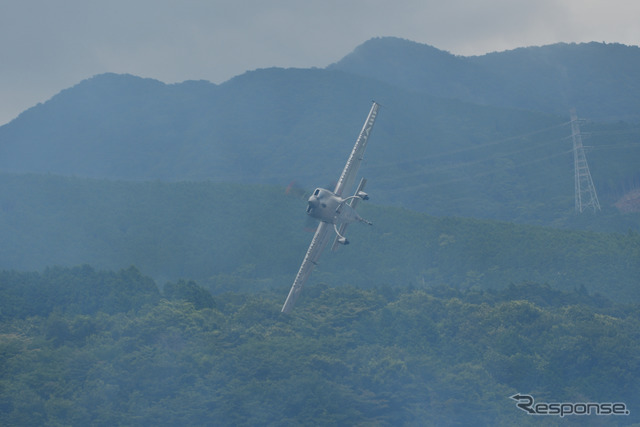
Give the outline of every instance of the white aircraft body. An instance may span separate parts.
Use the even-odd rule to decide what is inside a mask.
[[[372,107],[340,177],[333,191],[321,188],[316,189],[308,200],[307,214],[319,220],[320,222],[282,309],[282,313],[289,313],[293,308],[305,284],[324,249],[335,232],[335,238],[332,248],[335,252],[340,245],[345,245],[349,243],[344,236],[348,224],[355,222],[370,223],[359,216],[355,209],[359,200],[368,200],[368,196],[363,190],[367,180],[362,178],[354,194],[348,197],[343,197],[343,192],[349,190],[353,187],[358,169],[363,158],[368,138],[373,127],[380,106],[374,101]]]

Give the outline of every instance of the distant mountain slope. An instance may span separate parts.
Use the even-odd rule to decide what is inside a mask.
[[[336,71],[267,69],[245,74],[219,86],[204,82],[189,82],[173,85],[126,75],[105,74],[89,79],[20,115],[17,119],[0,128],[0,171],[50,173],[116,179],[155,180],[203,180],[257,182],[285,185],[295,178],[305,187],[325,184],[337,178],[366,116],[372,97],[384,105],[374,132],[365,164],[379,165],[374,177],[395,192],[403,181],[398,174],[415,173],[417,167],[404,162],[465,148],[485,141],[556,124],[561,120],[555,117],[482,107],[406,93],[374,81]]]
[[[0,270],[42,270],[45,266],[91,264],[98,268],[117,269],[134,265],[160,282],[182,278],[194,279],[217,291],[235,291],[282,287],[284,298],[312,237],[311,233],[305,231],[305,199],[285,195],[284,188],[200,182],[162,183],[109,181],[39,175],[0,175]],[[310,283],[325,283],[337,286],[347,283],[364,287],[406,285],[423,286],[445,284],[463,288],[500,288],[525,281],[547,283],[556,288],[570,290],[584,287],[590,292],[599,292],[612,299],[640,301],[637,286],[640,275],[640,238],[638,233],[612,234],[565,230],[468,219],[438,218],[401,209],[365,204],[359,208],[363,216],[373,221],[375,226],[354,225],[348,230],[352,245],[323,255]]]
[[[372,39],[359,46],[349,55],[328,67],[380,80],[409,90],[481,104],[528,109],[563,115],[571,108],[576,107],[583,117],[600,120],[640,120],[640,47],[601,43],[567,44],[562,43],[539,47],[530,47],[473,57],[455,56],[430,46],[392,37]]]
[[[390,83],[335,69],[287,69],[273,68],[244,73],[218,86],[202,80],[170,85],[129,75],[103,74],[86,80],[21,114],[18,118],[0,128],[0,172],[45,173],[112,179],[180,181],[199,180],[286,185],[295,180],[303,189],[328,184],[337,179],[373,99],[383,104],[361,172],[369,178],[369,190],[376,203],[397,205],[437,215],[454,215],[559,225],[576,224],[573,212],[574,179],[568,114],[565,110],[559,115],[468,103],[399,88],[396,81]],[[640,178],[640,125],[634,123],[583,123],[583,131],[590,133],[588,159],[601,202],[607,214],[618,215],[614,205]],[[484,74],[488,83],[493,75],[485,66],[426,47],[442,65],[438,78],[455,74],[459,86]],[[422,45],[410,44],[411,49],[424,50]],[[399,50],[400,58],[408,57]]]
[[[202,179],[255,181],[262,178],[261,169],[273,176],[282,170],[277,163],[288,165],[304,161],[316,167],[331,158],[328,164],[337,166],[344,159],[333,155],[333,149],[346,156],[369,107],[372,84],[362,85],[362,79],[339,72],[271,69],[244,74],[218,86],[202,81],[172,85],[128,75],[105,74],[86,80],[22,114],[12,122],[0,128],[0,168],[6,171],[25,172],[46,172],[106,178],[183,180]],[[295,166],[276,179],[286,182],[301,170]],[[349,134],[344,130],[346,126],[353,127]]]

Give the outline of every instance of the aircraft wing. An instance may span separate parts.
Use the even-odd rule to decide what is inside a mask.
[[[372,129],[380,106],[374,101],[371,109],[347,162],[334,191],[336,195],[341,196],[344,191],[350,191],[353,187],[358,169],[363,158],[368,138]]]
[[[300,268],[281,311],[288,314],[293,308],[301,292],[304,285],[311,273],[328,242],[333,234],[331,228],[331,224],[324,222],[320,222]]]

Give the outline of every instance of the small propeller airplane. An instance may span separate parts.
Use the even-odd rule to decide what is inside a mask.
[[[372,223],[360,217],[355,209],[360,200],[368,200],[369,196],[363,191],[367,179],[362,178],[354,194],[348,197],[342,196],[345,191],[349,191],[353,187],[358,169],[363,158],[367,142],[377,116],[380,105],[374,102],[371,109],[338,181],[333,191],[318,187],[308,199],[307,214],[320,221],[300,268],[281,311],[288,314],[293,308],[305,284],[324,249],[333,235],[331,231],[332,226],[336,236],[332,247],[333,252],[341,245],[346,245],[350,242],[344,237],[347,226],[353,222],[360,222],[371,225]]]

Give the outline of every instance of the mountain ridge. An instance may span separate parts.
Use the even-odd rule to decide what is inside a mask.
[[[397,205],[437,215],[451,215],[559,225],[573,222],[573,172],[568,114],[484,105],[399,88],[401,81],[385,82],[338,69],[286,69],[274,67],[250,71],[217,85],[204,81],[189,81],[168,85],[152,79],[108,73],[87,79],[32,108],[0,129],[0,171],[18,173],[48,173],[109,179],[182,181],[201,180],[286,185],[295,179],[305,189],[336,180],[373,98],[383,105],[362,170],[370,179],[371,192],[380,203]],[[631,123],[583,122],[585,132],[591,132],[589,162],[602,204],[610,212],[616,212],[615,204],[638,178],[637,155],[640,125]],[[414,43],[410,49],[426,50],[456,64],[469,60]],[[468,73],[458,81],[464,84],[475,73]]]
[[[482,104],[520,108],[564,114],[571,108],[576,107],[583,116],[599,120],[639,120],[637,99],[640,91],[640,47],[612,43],[559,43],[543,46],[524,47],[500,52],[493,52],[477,56],[457,56],[428,45],[394,37],[373,38],[360,45],[351,53],[327,68],[344,70],[359,75],[373,77],[384,82],[394,82],[405,89]],[[379,62],[376,58],[391,58],[391,61]],[[620,106],[617,98],[623,98],[627,101]],[[613,91],[614,99],[605,95]]]

